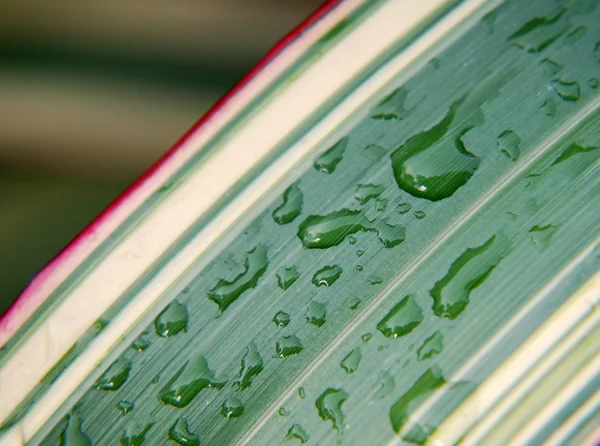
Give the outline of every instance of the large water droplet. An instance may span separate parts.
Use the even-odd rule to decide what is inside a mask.
[[[340,364],[340,366],[347,374],[351,374],[355,372],[359,367],[362,356],[361,352],[360,347],[354,349],[344,357]]]
[[[563,24],[559,21],[566,11],[566,7],[549,16],[541,16],[535,17],[527,22],[509,36],[509,40],[511,40],[519,47],[531,53],[540,52],[549,46],[565,32],[568,28],[568,24]]]
[[[209,387],[217,389],[221,389],[225,383],[217,381],[214,373],[210,369],[206,358],[202,355],[198,355],[185,363],[166,384],[160,391],[158,397],[163,403],[180,408],[187,406],[198,394],[202,390]]]
[[[295,440],[299,440],[303,444],[308,441],[310,437],[302,427],[298,424],[294,424],[288,431],[285,439],[286,441]]]
[[[198,435],[190,431],[189,425],[187,419],[183,416],[176,420],[169,430],[168,435],[169,439],[183,446],[200,446],[200,441]]]
[[[520,151],[519,146],[521,141],[517,134],[513,130],[507,129],[500,134],[497,139],[498,149],[509,158],[514,161],[518,160],[520,156]]]
[[[282,358],[300,353],[303,349],[303,345],[298,337],[294,335],[288,336],[282,336],[276,343],[276,355]]]
[[[439,367],[435,366],[426,371],[414,384],[411,388],[394,403],[390,410],[390,418],[392,426],[395,432],[399,433],[405,423],[408,419],[410,414],[431,394],[437,389],[444,385],[446,382]]]
[[[494,235],[481,246],[467,249],[452,263],[447,274],[429,291],[434,300],[433,309],[436,316],[454,319],[460,315],[468,304],[471,292],[484,282],[501,260],[506,243],[504,239],[500,240]]]
[[[278,281],[278,286],[283,290],[287,290],[299,277],[299,272],[296,266],[285,267],[283,266],[277,270],[276,276]]]
[[[580,97],[580,87],[578,81],[568,81],[559,79],[552,82],[551,85],[560,98],[566,101],[571,102],[578,101]]]
[[[332,285],[337,281],[343,272],[342,268],[337,265],[331,266],[326,266],[317,271],[313,276],[312,281],[313,284],[319,287],[324,286],[328,287]]]
[[[289,314],[282,311],[280,311],[274,316],[273,321],[278,327],[284,327],[288,325],[291,319]]]
[[[386,247],[390,248],[396,246],[404,241],[405,237],[405,227],[398,225],[394,226],[390,225],[383,219],[377,219],[373,221],[368,220],[361,211],[355,211],[347,209],[342,209],[323,216],[315,215],[310,216],[299,225],[298,236],[303,244],[304,248],[311,249],[324,249],[339,245],[346,237],[361,231],[372,231],[377,232],[380,240]]]
[[[82,429],[82,421],[76,408],[71,413],[67,415],[67,423],[61,435],[60,440],[61,446],[92,446],[92,442],[90,438]]]
[[[234,397],[229,397],[222,405],[221,410],[221,414],[228,419],[240,417],[244,411],[244,407],[242,402],[238,399]]]
[[[343,157],[343,155],[348,143],[348,139],[349,138],[345,137],[341,139],[330,148],[326,151],[314,162],[314,166],[316,170],[330,174],[334,172],[336,167]]]
[[[150,331],[151,330],[147,329],[141,333],[133,342],[131,346],[134,350],[141,352],[145,350],[149,347],[151,343],[150,336]]]
[[[439,330],[425,340],[421,347],[417,351],[418,360],[422,361],[434,356],[442,352],[443,350],[443,336]]]
[[[573,142],[569,147],[562,152],[552,163],[551,165],[555,165],[565,161],[576,155],[593,151],[599,148],[596,146],[590,146],[586,147]]]
[[[291,184],[285,191],[283,195],[283,203],[273,211],[272,215],[275,222],[281,225],[292,222],[302,211],[303,196],[300,188],[295,184]]]
[[[132,411],[134,409],[135,405],[131,402],[126,400],[122,400],[117,404],[117,408],[121,411],[122,415],[126,415]]]
[[[153,422],[147,423],[136,423],[134,422],[128,425],[127,425],[120,440],[120,446],[139,446],[146,440],[146,435],[151,428],[154,424]]]
[[[423,320],[423,315],[422,310],[411,295],[407,295],[389,311],[387,315],[377,324],[377,329],[385,336],[389,338],[397,338],[408,334],[414,330]]]
[[[343,433],[344,427],[344,416],[341,407],[348,397],[348,393],[344,389],[327,388],[319,397],[315,403],[319,416],[324,420],[331,420],[333,423],[333,428]]]
[[[129,376],[133,364],[127,358],[120,357],[112,364],[96,382],[94,386],[97,390],[110,391],[114,391],[120,388],[125,382]]]
[[[404,118],[409,111],[405,108],[405,104],[408,92],[407,88],[401,87],[395,90],[380,102],[375,109],[372,116],[375,119],[392,120],[400,120]]]
[[[327,311],[325,304],[313,301],[309,304],[307,312],[305,316],[307,321],[311,324],[317,327],[321,327],[326,321],[326,317]]]
[[[373,399],[382,399],[386,397],[390,394],[395,390],[395,380],[389,371],[384,371],[386,372],[381,373],[378,379],[378,383],[374,386],[373,395]]]
[[[246,349],[246,351],[241,361],[239,374],[240,380],[236,382],[236,383],[241,391],[249,387],[252,383],[252,379],[260,373],[263,369],[263,360],[258,351],[257,345],[253,341]]]
[[[215,286],[207,292],[209,299],[216,303],[221,311],[224,311],[247,290],[253,288],[257,285],[259,278],[263,275],[267,268],[268,264],[266,246],[259,245],[247,253],[244,262],[244,271],[230,281],[222,279],[218,280]]]
[[[558,229],[557,227],[551,224],[543,226],[537,225],[533,227],[529,230],[529,234],[533,243],[540,249],[546,249],[550,244],[551,240],[555,234]]]
[[[371,199],[376,198],[383,192],[383,188],[381,185],[368,183],[370,184],[359,184],[356,189],[356,192],[354,196],[360,203],[364,205],[364,204],[368,203]]]
[[[187,332],[188,316],[187,307],[183,304],[176,300],[174,300],[157,316],[154,322],[155,330],[158,335],[165,338],[176,335],[180,332]]]

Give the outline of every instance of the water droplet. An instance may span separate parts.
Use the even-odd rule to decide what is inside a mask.
[[[198,435],[190,431],[189,425],[186,417],[182,416],[176,420],[169,430],[168,435],[169,439],[183,446],[200,446],[200,441]]]
[[[354,196],[360,203],[364,205],[364,204],[368,203],[371,199],[376,198],[383,192],[383,186],[376,184],[359,184],[356,189],[356,192]]]
[[[273,321],[278,327],[284,327],[288,325],[291,319],[289,314],[282,311],[280,311],[274,316]]]
[[[76,408],[71,413],[67,415],[67,423],[61,435],[60,442],[61,446],[92,446],[92,442],[90,438],[82,429],[82,421]]]
[[[484,282],[501,260],[505,243],[494,235],[481,246],[467,249],[452,263],[447,274],[429,291],[434,300],[433,309],[436,316],[454,319],[462,313],[469,302],[470,293]]]
[[[487,32],[488,34],[492,34],[494,29],[494,25],[496,21],[497,17],[497,13],[496,10],[492,10],[486,14],[482,17],[481,21],[485,26],[487,28]]]
[[[214,287],[208,291],[208,297],[219,306],[220,311],[224,311],[236,300],[240,297],[243,292],[256,286],[260,277],[264,274],[268,266],[266,246],[259,245],[247,253],[244,262],[244,271],[237,276],[231,281],[219,279]]]
[[[288,431],[285,439],[286,441],[295,440],[299,440],[303,444],[309,440],[309,436],[302,427],[298,424],[294,424]]]
[[[401,87],[392,92],[377,105],[372,116],[373,119],[394,120],[400,120],[404,118],[409,111],[405,108],[405,104],[408,93],[407,88]]]
[[[363,250],[357,250],[356,254],[357,254],[358,257],[362,257],[360,256],[364,255],[365,251]]]
[[[241,362],[239,374],[240,380],[236,382],[236,383],[241,391],[249,387],[252,383],[253,378],[259,374],[263,369],[263,360],[258,351],[258,349],[255,343],[251,342],[247,348]]]
[[[382,278],[376,275],[371,275],[368,280],[371,285],[376,285],[382,283]]]
[[[509,129],[504,131],[499,135],[497,139],[498,149],[509,158],[514,161],[518,160],[520,156],[520,151],[519,146],[521,141],[517,134],[512,130]]]
[[[418,360],[422,361],[430,358],[442,352],[443,348],[443,337],[440,331],[438,329],[433,335],[426,339],[422,345],[417,351]]]
[[[366,333],[361,336],[361,338],[363,343],[366,344],[372,339],[372,334],[370,333]]]
[[[279,411],[278,412],[279,416],[284,417],[288,417],[290,414],[290,412],[286,409],[284,407],[280,407]]]
[[[600,81],[596,78],[590,78],[587,83],[589,87],[593,89],[597,89],[600,84]]]
[[[341,275],[343,271],[342,268],[337,265],[331,266],[326,266],[317,271],[314,275],[312,279],[312,283],[318,287],[323,286],[329,287],[335,283]]]
[[[348,143],[348,139],[349,138],[345,137],[341,139],[330,148],[321,155],[319,157],[314,163],[315,170],[329,174],[333,173],[336,167],[343,157],[343,155]]]
[[[375,144],[369,144],[363,151],[363,155],[373,162],[377,161],[382,158],[385,154],[386,150],[380,146]]]
[[[187,332],[188,316],[187,307],[183,304],[176,300],[174,300],[157,316],[154,322],[155,330],[158,335],[165,338],[175,335],[182,331]]]
[[[390,409],[390,418],[392,426],[395,432],[399,433],[405,423],[408,419],[410,414],[416,407],[422,401],[436,390],[445,384],[446,382],[439,367],[435,366],[426,371],[403,396],[398,399]]]
[[[557,39],[568,29],[568,25],[564,25],[560,23],[560,19],[566,11],[566,7],[550,16],[541,16],[535,17],[527,22],[507,38],[513,41],[519,47],[531,53],[535,53],[540,52],[549,46]]]
[[[363,265],[359,265],[361,264],[357,265],[356,265],[355,269],[358,273],[359,272],[363,271],[364,268]]]
[[[464,97],[452,103],[446,115],[440,122],[429,129],[410,137],[407,141],[392,153],[391,157],[394,176],[399,187],[413,196],[433,201],[438,201],[452,196],[458,189],[466,184],[480,165],[481,160],[476,156],[467,150],[462,140],[463,136],[475,126],[466,126],[456,134],[452,141],[445,137],[449,132],[460,105],[465,101]],[[454,148],[448,147],[447,143],[453,143]]]
[[[554,60],[548,57],[544,57],[541,61],[542,69],[546,77],[553,77],[557,75],[561,71],[565,68],[565,67]]]
[[[546,99],[542,107],[544,108],[544,112],[546,116],[550,116],[552,117],[556,115],[557,111],[557,106],[554,100],[550,98],[549,98],[547,99]]]
[[[110,391],[118,390],[125,382],[129,376],[133,364],[127,359],[120,357],[114,362],[112,364],[96,382],[94,386],[97,390]]]
[[[585,147],[580,145],[576,143],[572,143],[569,147],[562,152],[552,163],[551,165],[555,165],[565,161],[574,156],[579,154],[584,153],[590,152],[598,149],[598,146],[591,146]]]
[[[566,101],[571,102],[578,101],[580,97],[580,87],[578,81],[568,81],[559,79],[552,82],[551,85],[560,98]]]
[[[240,417],[244,411],[244,407],[242,402],[238,399],[234,397],[229,397],[222,405],[221,410],[221,414],[228,419]]]
[[[317,327],[321,327],[326,321],[326,317],[327,311],[325,304],[313,301],[309,304],[307,312],[305,316],[306,320],[313,325]]]
[[[361,231],[372,231],[377,232],[380,240],[384,246],[390,248],[396,246],[404,241],[405,237],[405,227],[398,225],[394,226],[390,225],[383,219],[377,219],[373,221],[369,221],[360,211],[354,211],[347,209],[342,209],[323,216],[317,215],[311,215],[299,225],[298,235],[305,249],[324,249],[339,245],[346,237]]]
[[[152,380],[151,382],[152,384],[156,384],[158,383],[160,379],[160,375],[156,375]]]
[[[145,437],[148,432],[154,424],[153,422],[149,423],[135,423],[135,422],[126,426],[126,427],[120,440],[120,446],[139,446],[145,441],[146,437]]]
[[[131,345],[131,348],[137,351],[141,352],[145,350],[149,347],[151,343],[150,336],[150,330],[146,329],[135,339]]]
[[[277,356],[282,358],[297,354],[301,352],[303,348],[303,346],[299,338],[293,334],[289,336],[282,336],[276,343],[276,352]]]
[[[214,372],[210,370],[207,360],[203,355],[199,355],[187,361],[166,384],[160,391],[158,397],[163,403],[180,408],[187,406],[198,394],[202,390],[209,387],[219,390],[223,387],[225,383],[216,381]]]
[[[357,297],[353,298],[349,305],[349,308],[352,310],[356,310],[359,306],[361,302],[362,301],[358,298]]]
[[[350,374],[354,373],[357,369],[359,365],[362,358],[360,347],[354,349],[344,357],[339,366],[347,373],[345,374]]]
[[[305,399],[305,389],[302,387],[301,386],[298,390],[298,394],[301,399]]]
[[[583,25],[577,27],[565,36],[565,43],[569,45],[573,45],[574,44],[582,38],[587,32],[587,27]]]
[[[379,345],[377,350],[380,352],[382,352],[385,348],[385,346],[383,345]]]
[[[420,219],[424,219],[426,217],[426,213],[423,211],[415,211],[414,214],[415,218]]]
[[[417,423],[403,436],[403,440],[410,443],[421,445],[425,444],[430,435],[435,431],[435,427],[427,425],[422,425]]]
[[[428,65],[432,66],[434,70],[438,70],[441,65],[441,63],[439,59],[437,58],[433,58],[429,60]]]
[[[377,329],[385,336],[389,338],[397,338],[408,334],[414,330],[423,320],[423,314],[421,309],[415,301],[412,295],[407,295],[389,311],[387,315],[377,324]]]
[[[547,248],[550,244],[551,240],[559,228],[551,224],[547,224],[549,225],[541,226],[537,225],[528,230],[532,241],[538,248],[543,249]]]
[[[331,420],[333,423],[333,428],[339,432],[343,432],[344,428],[344,416],[341,407],[348,397],[348,393],[344,389],[327,388],[317,400],[315,404],[319,415],[323,420]]]
[[[397,206],[396,211],[400,214],[404,214],[408,213],[411,210],[412,206],[408,203],[401,203]]]
[[[381,373],[378,379],[378,383],[374,386],[374,390],[373,399],[382,399],[392,393],[395,389],[395,379],[388,371],[384,371],[386,372]]]
[[[108,324],[108,321],[100,318],[101,319],[97,319],[93,324],[93,328],[98,332],[102,331]]]
[[[286,290],[298,279],[300,274],[296,266],[285,267],[283,266],[277,270],[276,276],[278,281],[278,285],[282,290]]]
[[[348,239],[350,244],[353,245],[357,242],[357,239],[353,236],[349,236]]]
[[[120,412],[121,410],[122,415],[126,415],[132,411],[134,409],[135,405],[131,402],[126,400],[123,400],[118,403],[117,407]]]
[[[293,184],[284,191],[282,198],[284,202],[273,211],[272,215],[275,222],[281,225],[291,222],[302,212],[303,196],[301,191],[297,184]]]
[[[381,212],[385,210],[387,206],[388,202],[388,200],[383,198],[378,198],[375,203],[375,209],[377,212]]]

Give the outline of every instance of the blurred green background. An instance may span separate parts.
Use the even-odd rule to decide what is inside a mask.
[[[36,273],[175,142],[213,103],[243,77],[280,38],[321,4],[321,0],[4,0],[0,4],[0,223],[0,313],[9,306]]]

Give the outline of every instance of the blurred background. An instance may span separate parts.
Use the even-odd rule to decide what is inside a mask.
[[[322,0],[1,0],[0,8],[0,313],[8,307],[36,273],[175,142],[217,100],[249,71],[276,42],[321,4]]]

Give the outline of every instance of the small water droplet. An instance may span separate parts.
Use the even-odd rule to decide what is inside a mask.
[[[551,166],[558,164],[567,160],[576,155],[593,151],[599,148],[596,146],[587,146],[589,147],[582,146],[576,143],[572,143],[569,147],[562,152],[552,163]]]
[[[361,338],[363,343],[366,344],[372,339],[372,334],[370,333],[366,333],[361,336]]]
[[[372,116],[373,119],[394,120],[401,120],[410,112],[405,108],[405,104],[408,93],[408,89],[401,87],[395,90],[381,101],[376,107]]]
[[[112,364],[96,382],[94,386],[97,390],[110,391],[118,390],[125,382],[129,376],[132,366],[132,362],[125,358],[121,357],[114,362]]]
[[[259,279],[267,269],[268,264],[266,246],[259,245],[247,253],[244,262],[244,271],[237,276],[231,281],[219,279],[213,288],[208,291],[208,297],[219,306],[221,312],[225,311],[228,307],[240,297],[242,293],[249,289],[255,288]]]
[[[242,402],[238,399],[234,397],[229,397],[222,405],[221,410],[221,414],[228,419],[234,418],[238,418],[242,415],[244,411],[244,407]]]
[[[388,371],[384,371],[386,372],[381,373],[378,379],[378,381],[374,387],[373,399],[382,399],[392,393],[395,389],[395,380],[393,376]]]
[[[382,352],[385,348],[385,346],[383,345],[379,345],[377,350],[379,351],[377,352]]]
[[[423,314],[421,309],[416,302],[412,295],[407,295],[389,311],[387,315],[377,324],[377,329],[385,336],[389,338],[395,338],[407,335],[415,329],[423,320]]]
[[[410,443],[421,445],[425,444],[430,435],[435,431],[435,426],[423,425],[417,423],[412,426],[412,428],[403,436],[403,440]]]
[[[355,266],[355,270],[358,272],[364,271],[362,270],[364,269],[363,265],[362,265],[359,264]]]
[[[375,209],[377,212],[381,212],[385,210],[387,206],[388,202],[388,200],[383,198],[378,198],[375,203]]]
[[[596,78],[592,78],[587,81],[588,86],[593,89],[597,89],[600,84],[600,81]]]
[[[353,245],[357,242],[357,239],[353,236],[349,236],[348,239],[350,244]]]
[[[583,25],[577,27],[566,35],[565,38],[565,43],[569,45],[573,45],[574,44],[582,38],[587,32],[587,27]]]
[[[326,317],[327,311],[325,304],[313,301],[309,304],[307,312],[305,316],[306,320],[311,324],[317,327],[321,327],[326,321]]]
[[[301,399],[305,399],[305,389],[302,387],[301,386],[298,390],[298,394]]]
[[[315,170],[329,174],[333,173],[336,167],[342,159],[343,155],[348,143],[348,139],[349,138],[345,137],[341,139],[330,148],[322,154],[319,157],[314,163]]]
[[[555,13],[549,16],[539,16],[535,17],[524,24],[512,34],[507,39],[512,40],[515,45],[531,53],[535,53],[540,52],[549,46],[556,40],[568,29],[568,25],[564,25],[559,21],[566,11],[566,8],[562,8]]]
[[[354,196],[359,202],[363,205],[367,203],[372,199],[377,198],[383,191],[383,187],[377,184],[373,184],[359,184],[356,189],[356,192]]]
[[[236,383],[241,391],[249,387],[252,383],[253,378],[259,374],[263,369],[263,360],[258,351],[258,349],[255,343],[251,342],[247,348],[241,361],[239,375],[240,380],[236,382]]]
[[[145,441],[146,437],[145,437],[148,432],[154,424],[153,422],[147,423],[139,423],[133,422],[128,424],[125,429],[120,440],[120,446],[139,446]]]
[[[102,331],[108,324],[109,322],[106,320],[99,318],[101,319],[97,319],[93,324],[93,328],[98,332]]]
[[[288,431],[285,439],[286,441],[295,440],[299,440],[303,444],[309,440],[309,436],[302,427],[298,424],[294,424]]]
[[[362,257],[360,256],[364,255],[365,251],[363,250],[357,250],[356,254],[357,254],[358,257]]]
[[[284,407],[280,407],[279,411],[278,412],[279,416],[284,417],[288,417],[290,414],[290,412],[286,409]]]
[[[421,347],[417,351],[418,360],[422,361],[430,358],[442,352],[443,348],[443,336],[439,330],[425,340]]]
[[[341,433],[344,429],[344,414],[341,407],[348,397],[348,393],[342,389],[328,388],[320,395],[315,404],[319,415],[324,421],[331,420],[333,423],[333,428]]]
[[[60,440],[61,446],[92,446],[92,442],[89,436],[82,430],[82,421],[76,408],[71,413],[67,415],[67,423],[61,435]]]
[[[289,314],[282,311],[280,311],[274,316],[273,321],[278,327],[284,327],[288,325],[291,319]]]
[[[282,290],[286,290],[298,279],[300,274],[296,266],[285,267],[283,266],[277,270],[276,276],[278,281],[278,285]]]
[[[183,446],[200,446],[200,440],[198,436],[190,430],[189,424],[186,417],[182,416],[176,420],[169,430],[168,435],[169,439]]]
[[[352,310],[356,310],[359,306],[361,302],[362,301],[358,298],[357,297],[353,298],[349,305],[349,308]]]
[[[400,214],[404,214],[408,213],[411,209],[412,208],[411,204],[407,203],[401,203],[396,207],[396,211]]]
[[[362,356],[361,352],[360,347],[354,349],[344,357],[340,364],[340,366],[347,374],[351,374],[355,372],[359,366]]]
[[[323,286],[329,287],[335,283],[341,275],[343,271],[342,268],[337,265],[331,266],[326,266],[317,271],[314,275],[312,279],[312,283],[318,287]]]
[[[158,335],[165,338],[176,335],[180,332],[187,332],[188,317],[187,306],[174,299],[158,316],[157,316],[154,322],[155,330]]]
[[[426,217],[426,213],[423,211],[415,211],[414,214],[415,218],[420,219],[424,219]]]
[[[121,411],[122,415],[126,415],[132,411],[134,409],[135,405],[131,402],[126,400],[121,400],[117,405],[118,410]]]
[[[551,83],[552,87],[561,99],[565,101],[571,102],[578,101],[580,97],[580,87],[578,81],[570,81],[558,79]]]
[[[498,149],[509,158],[514,161],[518,160],[520,156],[520,151],[519,146],[521,141],[517,134],[513,130],[507,129],[500,134],[497,139]]]
[[[150,336],[150,330],[146,329],[135,339],[131,345],[131,348],[137,351],[141,352],[145,350],[149,347],[151,343]]]
[[[202,390],[209,387],[219,390],[224,386],[225,382],[220,382],[215,379],[215,374],[210,369],[206,358],[202,355],[198,355],[185,363],[166,384],[160,391],[158,397],[163,403],[180,408],[187,406],[198,394]]]
[[[299,216],[302,210],[303,196],[301,191],[297,184],[293,184],[284,191],[282,199],[283,200],[282,204],[273,211],[272,215],[275,222],[281,225],[292,222],[297,216]]]
[[[548,116],[552,117],[556,115],[557,111],[557,106],[554,100],[550,98],[547,98],[542,106],[544,110],[545,115]]]
[[[389,413],[392,426],[395,432],[399,433],[408,419],[410,414],[415,408],[413,403],[424,399],[446,383],[440,368],[435,366],[426,371],[414,384],[409,390],[397,400],[391,408]]]
[[[303,346],[299,338],[293,334],[289,336],[284,336],[280,337],[276,344],[276,353],[278,357],[282,358],[297,354],[301,352],[303,348]]]
[[[160,379],[160,375],[156,375],[152,380],[151,382],[152,384],[156,384],[158,383]]]
[[[544,57],[540,62],[545,76],[549,77],[553,77],[557,75],[561,71],[565,68],[565,67],[554,60],[548,57]]]
[[[363,151],[363,155],[370,160],[374,162],[379,160],[380,159],[385,155],[386,151],[385,149],[378,145],[374,144],[369,144]]]
[[[551,240],[559,228],[551,224],[543,226],[537,225],[533,227],[529,230],[530,237],[532,241],[538,248],[542,250],[546,248],[550,245]]]
[[[368,280],[371,285],[374,285],[381,284],[383,280],[382,279],[382,278],[376,275],[371,275]]]

